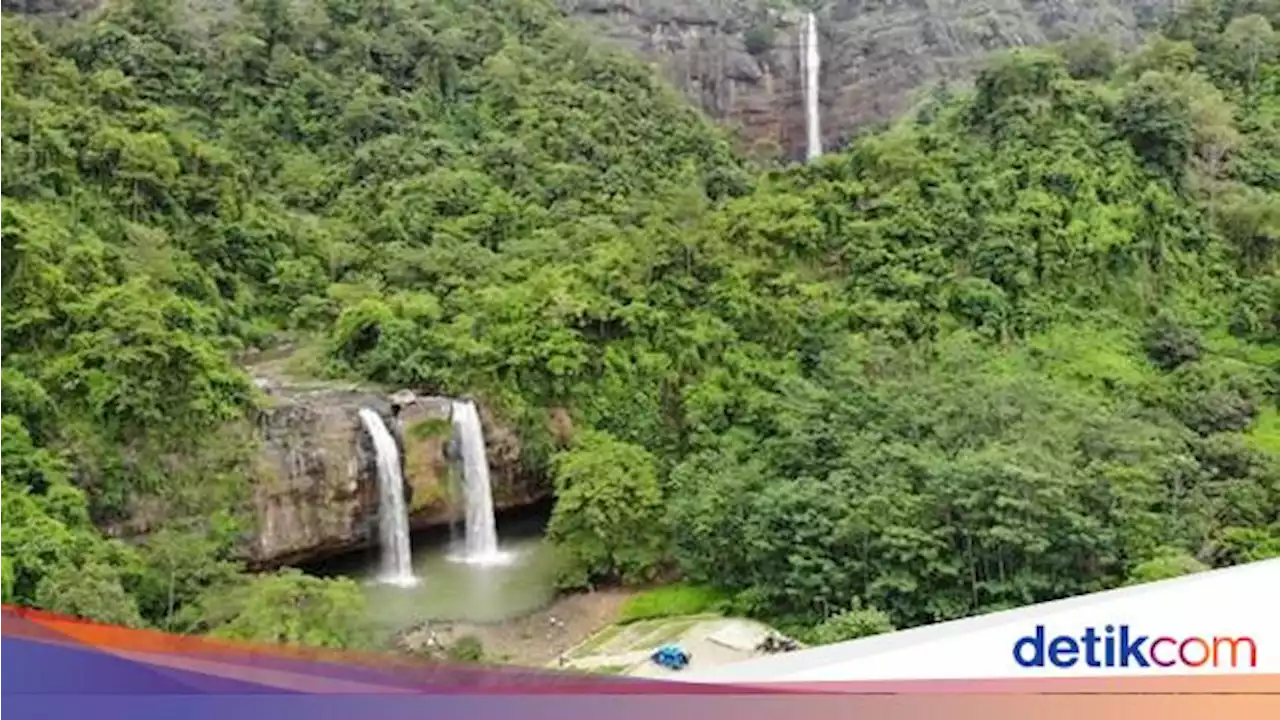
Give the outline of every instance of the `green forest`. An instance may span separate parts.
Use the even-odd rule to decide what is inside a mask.
[[[524,465],[555,488],[548,536],[562,556],[564,590],[675,579],[714,589],[730,609],[827,642],[1280,555],[1280,34],[1280,2],[1197,1],[1130,54],[1091,37],[995,57],[969,88],[931,91],[912,114],[806,166],[761,165],[644,64],[585,37],[547,0],[240,0],[210,3],[128,0],[80,22],[3,17],[3,601],[118,623],[231,638],[345,647],[371,645],[356,583],[293,571],[250,573],[241,558],[255,446],[248,417],[263,398],[235,359],[246,350],[297,341],[315,349],[312,373],[480,398],[521,430]],[[545,420],[552,407],[569,411],[574,436],[561,445]],[[146,538],[124,540],[112,529],[141,514],[153,518]]]

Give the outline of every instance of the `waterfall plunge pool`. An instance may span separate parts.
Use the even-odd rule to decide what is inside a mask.
[[[455,529],[456,537],[447,528],[416,532],[412,538],[412,563],[417,585],[403,587],[378,581],[382,568],[379,548],[341,555],[309,569],[317,575],[350,577],[360,582],[368,602],[371,618],[380,626],[390,630],[400,630],[428,620],[482,623],[496,623],[531,613],[549,604],[555,597],[554,583],[557,567],[552,549],[542,537],[550,507],[538,507],[500,517],[497,524],[498,546],[506,561],[492,564],[465,563],[465,542],[461,527]]]

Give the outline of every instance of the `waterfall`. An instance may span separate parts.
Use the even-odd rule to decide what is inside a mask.
[[[461,457],[464,482],[463,490],[466,508],[465,527],[465,562],[489,564],[501,561],[504,557],[498,550],[491,482],[482,427],[476,406],[473,402],[459,400],[452,403],[452,424]]]
[[[822,141],[820,131],[819,83],[820,54],[818,44],[817,25],[816,16],[811,12],[805,13],[802,42],[802,64],[804,72],[803,84],[807,138],[807,158],[812,160],[822,155]]]
[[[373,441],[375,449],[380,500],[379,511],[379,524],[382,558],[382,582],[404,586],[413,585],[417,582],[412,570],[408,516],[405,504],[399,452],[396,442],[378,413],[368,408],[360,408],[359,413],[360,420]]]

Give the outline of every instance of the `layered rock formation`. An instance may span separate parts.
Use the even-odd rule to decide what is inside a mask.
[[[401,448],[411,526],[416,529],[453,522],[460,517],[461,504],[446,451],[450,430],[450,399],[401,392],[389,397],[365,389],[328,386],[290,387],[261,382],[270,402],[259,414],[258,425],[263,444],[253,496],[257,529],[250,552],[256,565],[285,564],[367,546],[376,542],[378,505],[376,460],[372,442],[361,426],[357,411],[366,406],[381,414]],[[495,506],[500,510],[535,502],[549,494],[546,487],[520,469],[518,439],[485,411],[484,417],[494,488]]]
[[[1134,45],[1175,2],[1168,0],[827,0],[800,2],[779,0],[560,0],[563,9],[597,37],[604,37],[649,59],[708,114],[739,131],[747,148],[761,154],[775,151],[794,160],[803,157],[805,140],[800,57],[799,12],[812,9],[820,22],[822,132],[825,148],[838,148],[861,128],[895,118],[911,108],[922,90],[944,80],[953,85],[966,83],[993,51],[1019,46],[1040,45],[1083,35],[1106,35],[1122,47]]]

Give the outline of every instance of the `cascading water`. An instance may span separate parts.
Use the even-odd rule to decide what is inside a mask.
[[[805,14],[802,41],[802,61],[804,73],[803,84],[807,138],[807,158],[812,160],[822,155],[822,143],[820,131],[819,84],[820,53],[818,45],[817,22],[814,14],[810,12]]]
[[[480,564],[492,564],[502,562],[507,557],[498,548],[491,482],[482,428],[476,405],[470,401],[457,400],[452,403],[452,423],[463,470],[466,513],[465,522],[465,562]]]
[[[369,408],[360,408],[359,413],[360,420],[373,441],[375,449],[380,500],[379,511],[379,524],[382,553],[382,572],[380,580],[390,584],[405,586],[415,585],[417,581],[412,570],[409,528],[403,490],[403,481],[397,444],[379,414]]]

